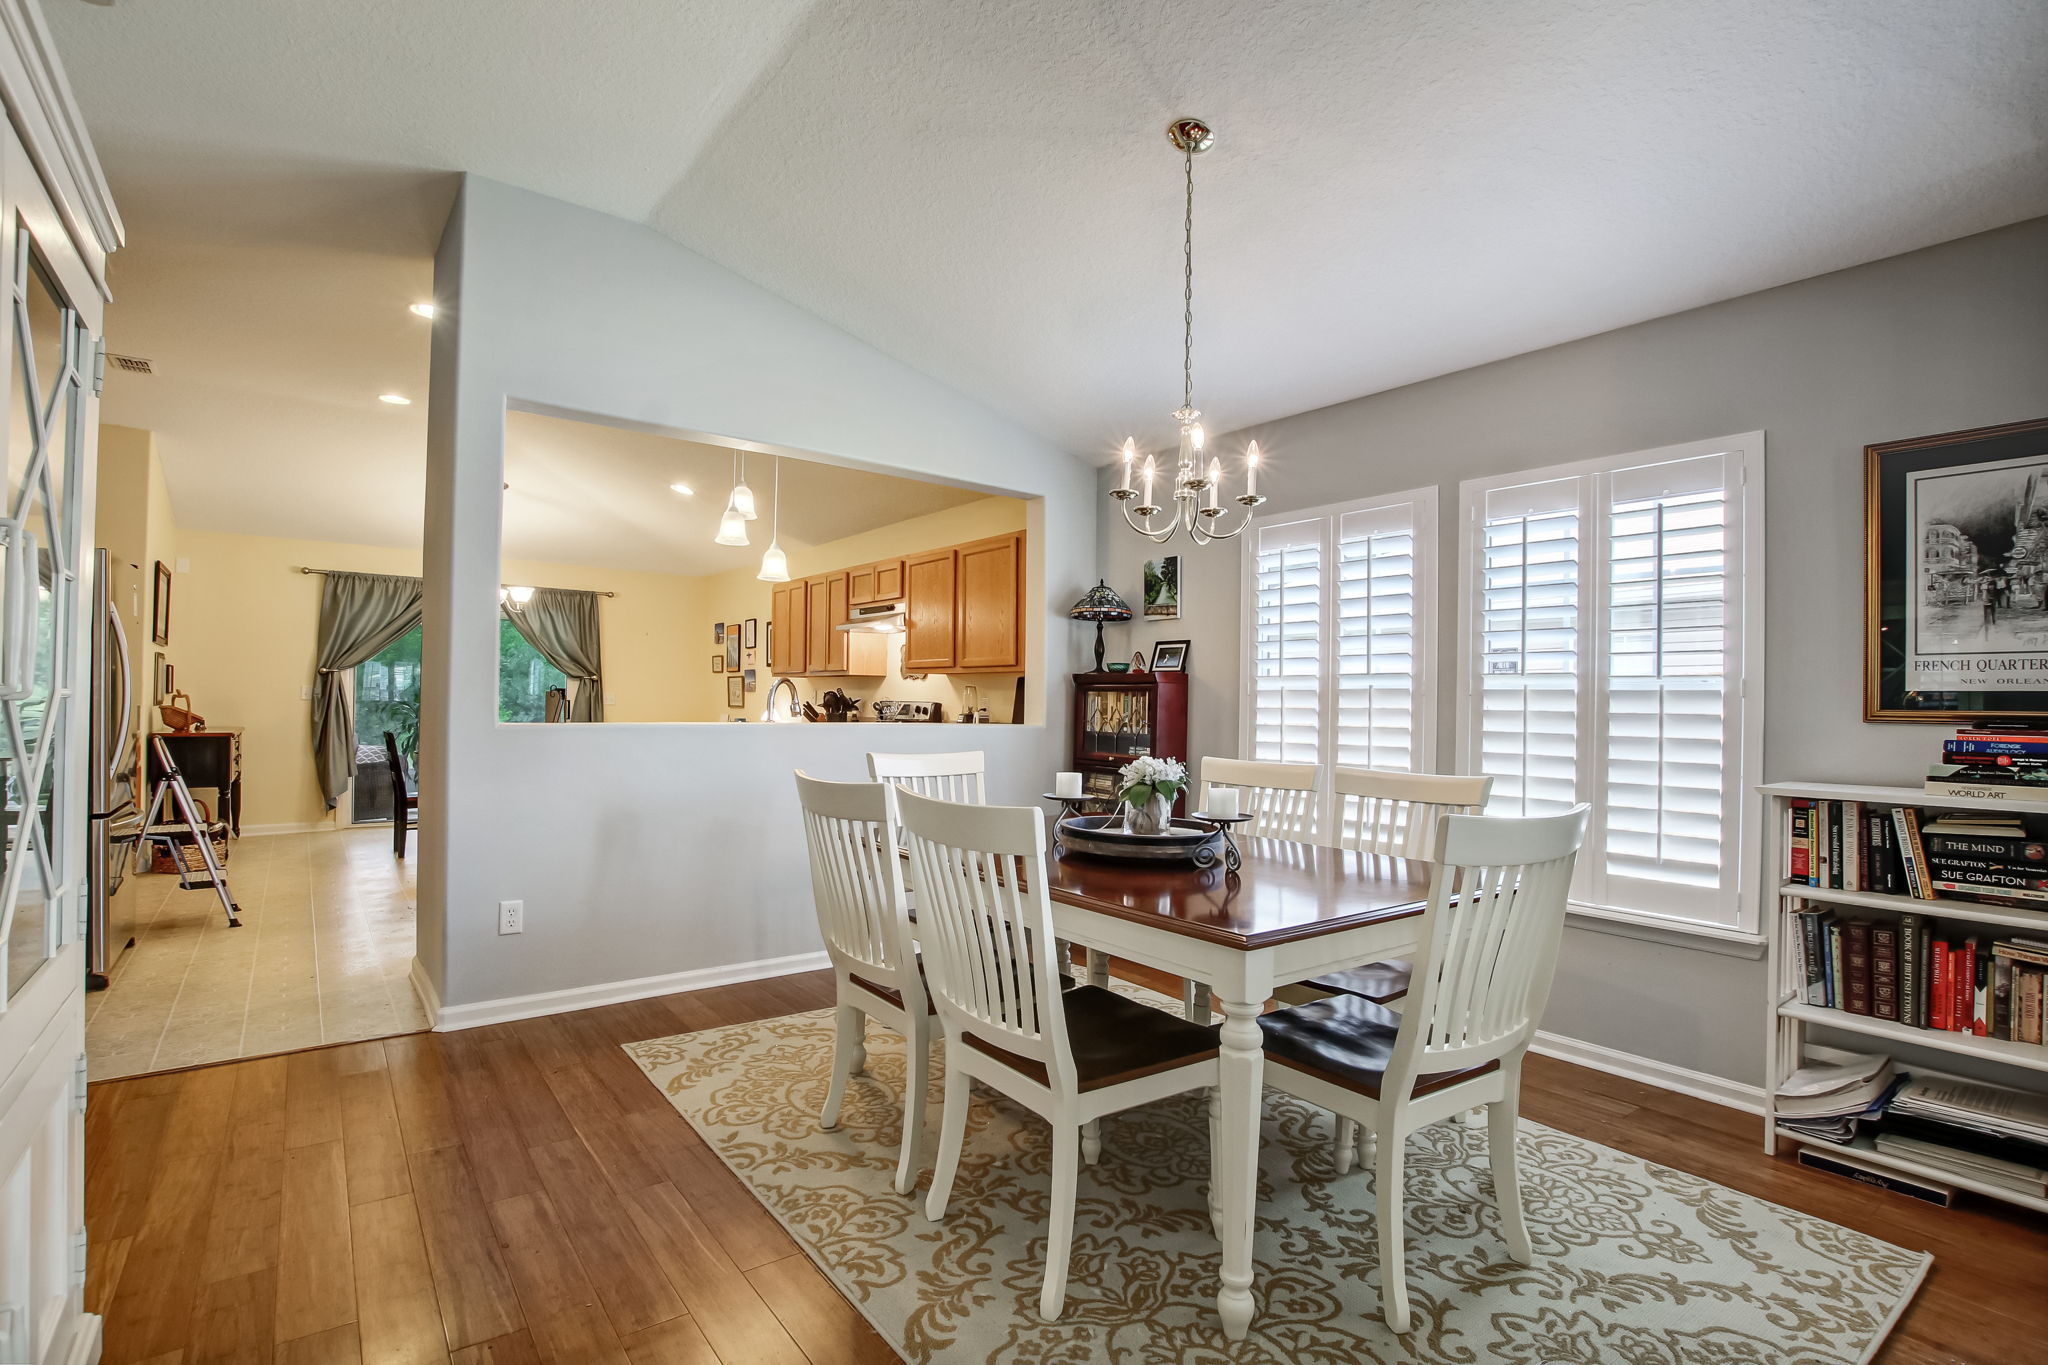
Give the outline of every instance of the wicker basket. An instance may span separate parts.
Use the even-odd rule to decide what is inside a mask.
[[[179,862],[183,863],[185,872],[204,872],[205,862],[198,844],[188,839],[174,844],[177,857],[175,862],[170,848],[160,843],[151,842],[152,853],[149,870],[156,874],[175,874],[180,871]],[[224,866],[229,857],[229,844],[226,825],[215,821],[207,807],[195,798],[194,802],[203,820],[211,843],[216,864]]]

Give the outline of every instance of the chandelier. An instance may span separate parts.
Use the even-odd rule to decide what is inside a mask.
[[[1206,435],[1193,401],[1192,368],[1192,270],[1193,157],[1213,146],[1213,130],[1199,119],[1182,118],[1168,124],[1167,137],[1183,155],[1185,175],[1183,404],[1172,415],[1180,426],[1179,460],[1167,493],[1173,507],[1164,509],[1155,498],[1158,472],[1154,457],[1146,454],[1142,467],[1142,491],[1132,483],[1139,456],[1133,439],[1125,440],[1122,450],[1122,479],[1112,492],[1130,528],[1156,542],[1165,543],[1183,528],[1198,546],[1240,535],[1249,523],[1251,511],[1266,499],[1256,491],[1260,453],[1256,440],[1247,446],[1245,491],[1233,499],[1247,510],[1234,528],[1221,531],[1223,471],[1219,458],[1206,452]]]

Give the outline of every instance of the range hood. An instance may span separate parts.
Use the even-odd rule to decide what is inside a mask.
[[[886,634],[902,633],[905,629],[906,611],[903,602],[864,605],[851,608],[848,621],[838,625],[836,629],[843,632]]]

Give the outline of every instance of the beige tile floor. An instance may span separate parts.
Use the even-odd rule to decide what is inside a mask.
[[[88,994],[87,1040],[90,1075],[94,1080],[426,1029],[428,1021],[407,979],[416,944],[412,864],[394,859],[388,828],[370,827],[334,833],[249,837],[234,842],[227,871],[244,924],[230,929],[211,890],[179,890],[174,875],[144,875],[141,881],[136,945],[118,964],[109,989]]]

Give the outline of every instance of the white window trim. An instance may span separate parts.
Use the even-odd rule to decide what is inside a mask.
[[[1416,682],[1413,699],[1415,772],[1435,772],[1439,693],[1438,572],[1441,560],[1437,487],[1431,486],[1251,517],[1243,533],[1240,572],[1240,681],[1238,755],[1249,758],[1254,751],[1256,722],[1257,604],[1257,533],[1262,527],[1322,519],[1326,525],[1324,564],[1333,566],[1336,535],[1344,515],[1405,504],[1416,506],[1414,572]],[[1334,754],[1335,652],[1326,651],[1324,753]],[[1316,826],[1319,832],[1336,829],[1337,805],[1327,774],[1332,762],[1322,762],[1325,772]]]
[[[1740,506],[1740,540],[1733,558],[1741,566],[1740,621],[1728,638],[1733,693],[1740,708],[1737,768],[1727,778],[1736,793],[1730,843],[1734,864],[1730,871],[1736,914],[1734,926],[1712,924],[1574,899],[1569,909],[1589,928],[1601,928],[1599,921],[1733,943],[1761,944],[1761,895],[1755,871],[1761,847],[1762,798],[1755,789],[1762,780],[1765,612],[1764,551],[1765,433],[1756,431],[1460,482],[1456,750],[1461,771],[1478,772],[1479,694],[1475,682],[1480,633],[1479,510],[1488,491],[1541,481],[1579,477],[1650,464],[1718,454],[1731,457],[1739,482],[1730,501]],[[1595,643],[1581,651],[1581,684],[1593,683],[1592,669],[1605,660],[1606,575],[1593,573],[1586,582],[1581,610],[1585,636]],[[1581,734],[1581,755],[1603,728],[1606,689],[1589,685],[1583,693],[1595,708],[1594,720]],[[1607,514],[1581,494],[1581,525],[1592,524],[1587,513]],[[1581,761],[1582,775],[1595,770]]]

